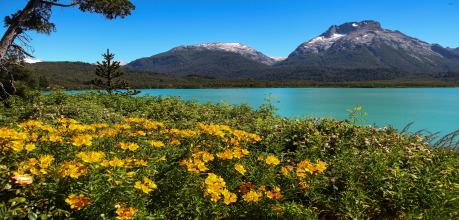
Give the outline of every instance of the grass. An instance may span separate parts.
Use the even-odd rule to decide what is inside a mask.
[[[458,219],[459,199],[458,153],[455,133],[435,142],[430,134],[400,132],[391,127],[376,128],[354,124],[362,116],[354,110],[354,119],[341,121],[330,118],[281,118],[273,115],[272,95],[267,98],[268,103],[256,110],[244,104],[239,105],[213,104],[160,96],[129,97],[95,93],[70,94],[56,90],[47,95],[32,91],[24,98],[14,97],[1,107],[0,120],[2,138],[0,164],[0,217],[18,219],[203,219]]]

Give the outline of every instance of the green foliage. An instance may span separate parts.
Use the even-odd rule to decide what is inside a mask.
[[[129,82],[125,81],[120,81],[120,79],[113,81],[112,79],[119,77],[125,74],[125,72],[120,70],[120,63],[116,61],[112,62],[111,60],[114,58],[114,54],[110,54],[107,48],[107,53],[102,55],[106,61],[102,61],[102,64],[97,61],[98,66],[96,70],[95,69],[95,74],[102,78],[106,78],[107,80],[105,83],[100,77],[90,81],[93,84],[105,88],[110,95],[112,95],[114,91],[120,93],[127,95],[135,95],[140,93],[140,91],[130,91]],[[127,92],[122,92],[116,91],[119,89],[127,89]]]
[[[275,101],[271,100],[278,97],[274,96],[273,96],[271,92],[270,93],[266,93],[263,95],[269,95],[264,100],[268,102],[268,104],[262,104],[260,107],[260,112],[266,114],[266,116],[270,117],[274,115],[276,115],[278,118],[279,116],[279,114],[274,111],[279,110],[281,110],[280,109],[273,106],[273,104],[277,103],[281,103],[279,101]]]
[[[360,115],[367,115],[367,113],[363,112],[364,113],[360,112],[357,112],[361,110],[362,110],[362,106],[361,108],[358,104],[357,107],[352,110],[349,109],[345,111],[351,112],[349,114],[349,119],[353,121],[354,125],[357,122],[365,122],[368,120],[364,119],[358,119],[357,116]]]

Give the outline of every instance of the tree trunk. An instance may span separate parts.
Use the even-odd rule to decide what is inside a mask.
[[[17,36],[23,32],[22,28],[23,24],[27,19],[32,12],[33,12],[40,2],[40,0],[30,0],[28,4],[26,6],[22,11],[18,17],[14,19],[13,23],[9,26],[6,32],[2,38],[0,42],[0,60],[3,59],[9,47],[14,41]]]

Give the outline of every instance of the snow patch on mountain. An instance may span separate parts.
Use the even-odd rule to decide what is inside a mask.
[[[24,60],[25,63],[33,63],[44,62],[44,60],[40,59],[34,59],[31,57],[25,57]]]
[[[232,52],[240,54],[245,57],[253,60],[259,62],[269,65],[271,65],[276,62],[275,60],[250,47],[244,45],[240,43],[224,43],[221,42],[217,43],[204,43],[188,46],[184,45],[174,48],[166,53],[175,53],[181,51],[187,51],[196,50],[200,51],[204,49],[215,51],[221,51]]]

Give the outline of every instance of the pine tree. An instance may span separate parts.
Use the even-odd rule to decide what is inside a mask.
[[[45,88],[49,87],[50,83],[48,79],[45,75],[40,75],[39,80],[39,86],[43,88]]]
[[[115,90],[116,93],[121,93],[127,95],[135,95],[140,93],[140,91],[130,91],[130,87],[129,82],[125,81],[120,81],[120,79],[113,81],[112,79],[119,77],[126,73],[120,69],[120,63],[116,61],[112,61],[114,54],[110,54],[107,48],[107,53],[102,55],[106,61],[102,61],[102,64],[97,62],[98,67],[95,71],[95,74],[102,78],[106,78],[107,80],[105,83],[100,77],[90,81],[92,84],[98,86],[105,88],[111,96]],[[122,92],[116,91],[119,89],[127,89],[127,92]]]

